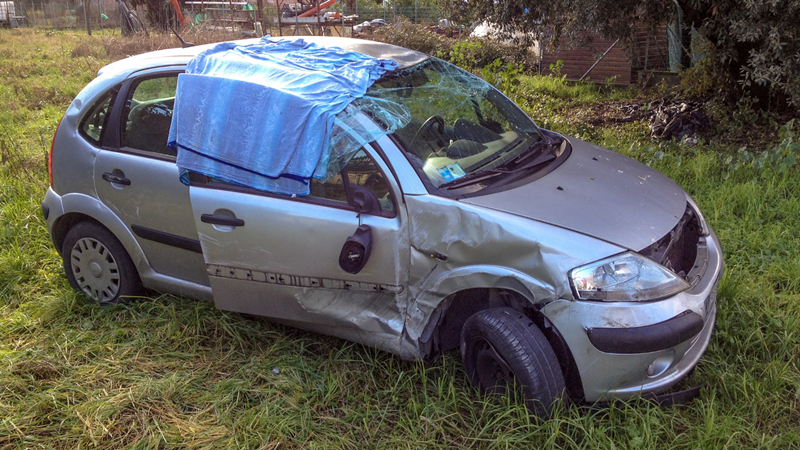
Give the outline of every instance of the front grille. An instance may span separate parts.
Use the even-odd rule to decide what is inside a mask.
[[[695,268],[702,232],[698,218],[691,206],[687,203],[685,213],[674,228],[658,241],[639,252],[643,256],[647,257],[671,270],[680,277],[688,280],[690,272]]]

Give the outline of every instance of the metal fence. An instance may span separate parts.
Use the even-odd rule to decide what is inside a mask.
[[[32,0],[14,0],[15,21],[6,25],[44,29],[90,29],[101,33],[109,29],[120,30],[121,16],[118,0],[54,0],[50,1]],[[413,23],[435,25],[442,16],[440,9],[433,7],[410,6],[400,7],[388,2],[378,4],[373,0],[355,1],[351,9],[339,2],[328,11],[339,11],[346,15],[358,14],[354,22],[358,24],[375,19],[382,19],[391,24],[403,18]],[[266,6],[259,16],[265,26],[265,32],[269,32],[274,27],[275,7]],[[189,17],[195,17],[198,11],[195,7],[186,6],[185,11]],[[137,9],[138,16],[144,19],[146,15],[145,11]],[[292,19],[283,19],[288,23]],[[255,11],[247,13],[252,16]]]
[[[81,2],[63,1],[55,1],[45,2],[33,0],[14,0],[17,21],[16,26],[44,29],[86,29],[88,25],[91,29],[103,32],[107,29],[120,29],[120,13],[118,2],[114,0],[85,0]]]

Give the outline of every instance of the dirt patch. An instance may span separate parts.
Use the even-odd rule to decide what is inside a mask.
[[[607,101],[581,106],[571,106],[558,111],[573,122],[578,122],[600,127],[609,127],[621,124],[645,120],[649,120],[650,115],[646,109],[644,102],[640,103],[632,103],[629,101]]]

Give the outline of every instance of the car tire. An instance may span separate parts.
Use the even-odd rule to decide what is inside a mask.
[[[461,334],[461,353],[466,372],[474,385],[485,395],[507,395],[510,387],[518,386],[524,395],[526,405],[532,414],[541,418],[549,417],[555,404],[560,400],[565,401],[565,381],[557,358],[552,348],[544,335],[530,319],[522,313],[511,308],[503,307],[480,311],[471,316],[464,324]]]
[[[112,233],[105,228],[92,222],[80,222],[69,230],[65,237],[62,248],[62,257],[66,276],[71,286],[101,304],[115,304],[123,302],[127,299],[142,295],[144,291],[134,264],[122,245]]]

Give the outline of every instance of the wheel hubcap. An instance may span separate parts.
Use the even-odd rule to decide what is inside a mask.
[[[120,285],[120,276],[117,262],[107,247],[97,240],[87,237],[78,240],[71,250],[70,260],[72,272],[77,283],[82,291],[92,298],[100,302],[112,301],[119,291]]]
[[[102,269],[100,266],[97,262],[92,262],[90,265],[90,273],[96,278],[100,278],[102,275]]]

